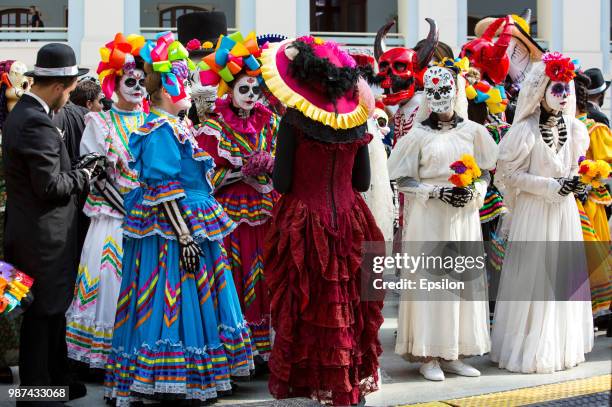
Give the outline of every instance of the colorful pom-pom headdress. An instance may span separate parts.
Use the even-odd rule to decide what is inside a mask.
[[[545,72],[551,81],[570,82],[575,76],[575,65],[574,61],[558,52],[551,52],[543,54],[542,59],[545,65]]]
[[[200,69],[200,80],[203,85],[213,86],[218,85],[218,95],[221,96],[229,91],[229,85],[240,73],[245,72],[248,76],[256,77],[261,81],[261,71],[258,59],[261,53],[254,31],[244,38],[240,32],[236,32],[227,36],[221,36],[217,44],[215,52],[205,57],[198,65]]]
[[[135,58],[139,57],[139,52],[145,42],[144,37],[134,34],[129,35],[126,37],[121,33],[117,33],[113,41],[107,43],[104,47],[100,48],[101,61],[98,66],[97,70],[98,78],[101,84],[105,96],[110,99],[114,93],[116,78],[122,76],[125,71],[136,69],[136,65]]]
[[[189,58],[189,53],[185,47],[179,41],[175,40],[173,33],[168,31],[157,34],[155,41],[147,41],[142,48],[140,54],[144,61],[151,65],[153,70],[161,74],[162,85],[170,95],[174,103],[186,97],[183,81],[189,77],[189,70],[195,69],[195,66]]]
[[[310,119],[321,123],[334,129],[350,129],[365,123],[368,118],[368,109],[360,101],[357,85],[360,75],[355,60],[335,43],[310,36],[305,36],[295,39],[290,39],[271,45],[262,52],[262,74],[268,88],[286,106],[297,110]]]

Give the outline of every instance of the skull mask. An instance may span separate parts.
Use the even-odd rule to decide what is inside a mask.
[[[24,75],[27,70],[27,66],[21,61],[13,61],[8,72],[3,74],[3,81],[10,83],[10,87],[7,87],[5,95],[7,100],[7,106],[9,112],[12,109],[22,95],[27,91],[28,91],[31,85],[31,79]]]
[[[201,68],[198,65],[192,76],[192,96],[197,112],[198,118],[202,121],[206,120],[208,117],[214,110],[217,97],[217,86],[207,85],[203,85],[200,79]]]
[[[445,68],[435,66],[428,69],[424,75],[424,86],[426,98],[431,111],[435,113],[446,113],[453,110],[454,104],[454,100],[456,96],[456,87],[454,78],[450,71]]]
[[[243,113],[248,114],[253,108],[260,97],[261,91],[257,78],[246,75],[243,75],[234,82],[232,93],[232,100],[234,107],[239,108]]]
[[[510,44],[514,22],[510,16],[496,19],[493,23],[489,25],[481,37],[472,40],[463,46],[460,56],[469,58],[470,65],[480,70],[481,74],[496,84],[503,83],[509,71],[510,61],[506,52]],[[497,31],[505,23],[503,30],[498,39],[494,43],[493,39]]]
[[[378,31],[375,42],[375,56],[378,62],[379,70],[377,81],[383,89],[385,96],[383,102],[388,105],[395,105],[409,100],[413,96],[416,86],[422,84],[422,75],[432,57],[438,42],[438,30],[434,20],[427,18],[426,21],[430,24],[430,29],[425,46],[417,51],[405,48],[394,48],[386,50],[384,44],[384,38],[393,25],[394,21],[389,22]]]

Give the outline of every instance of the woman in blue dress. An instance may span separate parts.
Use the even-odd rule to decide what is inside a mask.
[[[183,399],[198,402],[217,397],[217,392],[231,390],[230,376],[248,375],[254,366],[250,339],[221,240],[236,227],[211,194],[210,174],[214,166],[212,158],[196,145],[189,120],[179,118],[178,113],[190,107],[187,52],[171,33],[161,33],[155,42],[146,43],[141,54],[147,63],[145,69],[149,76],[146,81],[152,107],[144,125],[132,134],[129,145],[133,158],[130,166],[138,172],[141,186],[130,193],[125,200],[126,211],[123,272],[123,278],[118,303],[112,349],[108,359],[104,395],[121,406],[143,399]]]

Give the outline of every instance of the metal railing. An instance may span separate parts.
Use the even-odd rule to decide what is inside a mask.
[[[319,37],[323,39],[332,40],[344,46],[373,46],[376,35],[376,32],[318,32],[314,31],[310,33],[313,36]],[[404,40],[402,34],[396,33],[388,33],[385,40],[385,44],[389,46],[404,46]]]
[[[41,28],[27,27],[0,27],[0,41],[21,41],[25,42],[32,41],[68,41],[68,27],[45,27]]]

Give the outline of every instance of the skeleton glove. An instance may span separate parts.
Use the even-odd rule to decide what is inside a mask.
[[[164,202],[161,205],[177,237],[180,249],[180,267],[186,271],[194,274],[198,271],[200,263],[200,256],[203,256],[203,252],[199,246],[194,240],[182,216],[180,209],[176,200]]]
[[[438,187],[436,186],[432,192],[431,196],[440,200],[454,207],[464,207],[472,200],[474,196],[474,192],[471,188],[449,187]]]
[[[90,153],[84,155],[80,157],[74,165],[74,169],[78,169],[83,170],[88,174],[90,180],[94,179],[101,175],[105,171],[106,163],[106,157],[98,153]]]
[[[573,178],[555,178],[557,182],[561,185],[561,189],[557,192],[562,196],[566,196],[573,192],[575,192],[581,188],[579,185],[580,184],[578,176]]]

